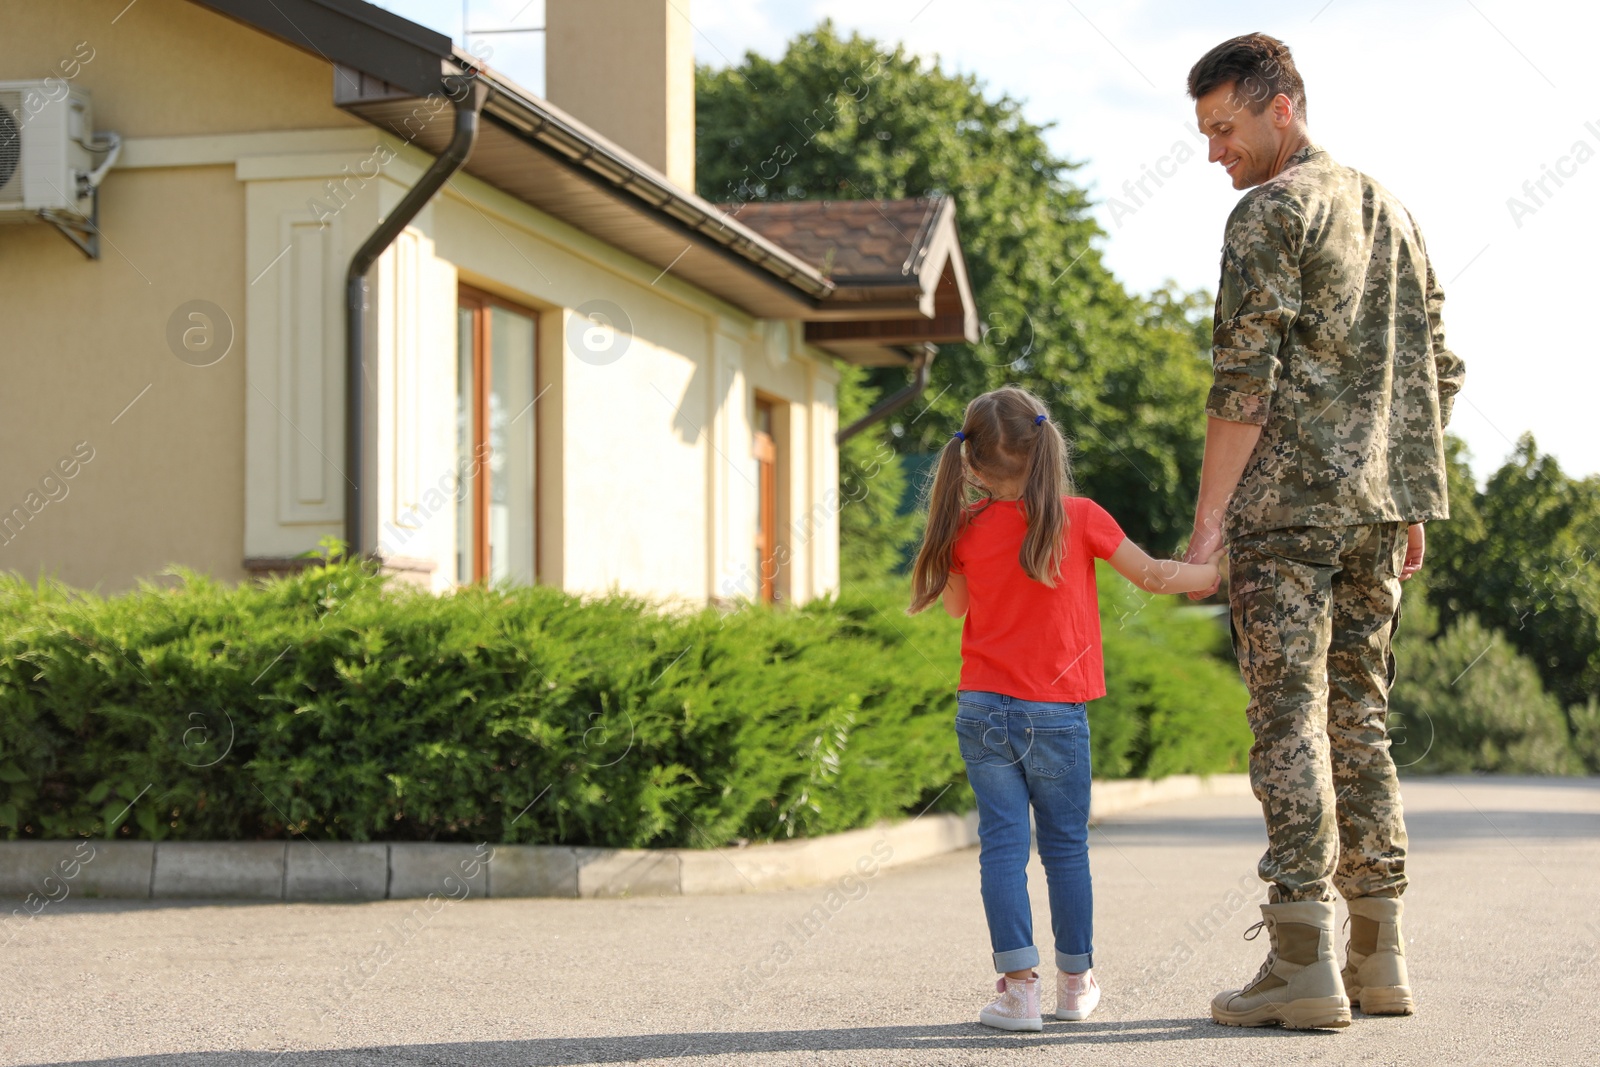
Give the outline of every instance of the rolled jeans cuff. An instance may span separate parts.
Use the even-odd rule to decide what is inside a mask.
[[[1058,951],[1056,953],[1056,961],[1058,969],[1069,974],[1079,974],[1091,969],[1093,965],[1092,953],[1070,954]]]
[[[1029,945],[1019,948],[993,953],[994,966],[998,974],[1038,967],[1040,957],[1036,946]]]

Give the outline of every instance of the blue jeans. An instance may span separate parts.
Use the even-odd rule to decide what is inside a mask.
[[[1036,968],[1040,958],[1034,942],[1026,870],[1030,855],[1029,807],[1033,809],[1039,854],[1046,873],[1057,967],[1074,974],[1092,967],[1093,902],[1087,845],[1091,774],[1086,704],[1028,701],[989,691],[959,691],[956,724],[959,746],[977,802],[979,817],[981,893],[989,926],[994,965],[998,973]]]

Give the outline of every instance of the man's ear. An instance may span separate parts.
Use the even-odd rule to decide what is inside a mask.
[[[1271,102],[1273,124],[1280,129],[1285,129],[1291,126],[1295,120],[1295,111],[1293,102],[1284,93],[1278,93]]]

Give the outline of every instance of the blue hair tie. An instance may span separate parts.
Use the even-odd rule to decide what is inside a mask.
[[[1046,414],[1040,413],[1042,414],[1037,415],[1034,421],[1034,425],[1038,425],[1044,422],[1046,418]]]
[[[951,435],[956,439],[962,441],[966,439],[964,432],[958,430]]]

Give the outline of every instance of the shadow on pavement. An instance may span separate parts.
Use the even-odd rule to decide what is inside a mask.
[[[1419,844],[1438,844],[1506,838],[1520,842],[1535,839],[1600,839],[1600,814],[1567,811],[1485,810],[1463,812],[1426,810],[1405,812],[1405,820],[1413,851]],[[1111,822],[1099,825],[1091,836],[1091,846],[1100,839],[1117,844],[1144,845],[1175,845],[1202,842],[1216,843],[1265,844],[1265,826],[1261,815],[1199,818],[1184,816]]]
[[[1563,811],[1510,811],[1483,810],[1470,812],[1420,811],[1406,816],[1407,829],[1414,848],[1416,842],[1492,839],[1501,836],[1521,841],[1539,838],[1577,839],[1582,838],[1600,838],[1600,814]]]
[[[797,1052],[959,1050],[974,1052],[1053,1048],[1065,1050],[1073,1046],[1228,1038],[1306,1040],[1335,1036],[1336,1031],[1285,1031],[1275,1027],[1250,1029],[1222,1026],[1201,1018],[1068,1023],[1047,1022],[1043,1033],[1004,1033],[973,1023],[824,1030],[703,1032],[414,1045],[278,1052],[212,1051],[69,1061],[72,1067],[295,1067],[302,1065],[321,1067],[407,1063],[482,1065],[489,1067],[535,1065],[585,1065],[729,1055],[753,1055]],[[70,1067],[65,1061],[29,1067]]]

